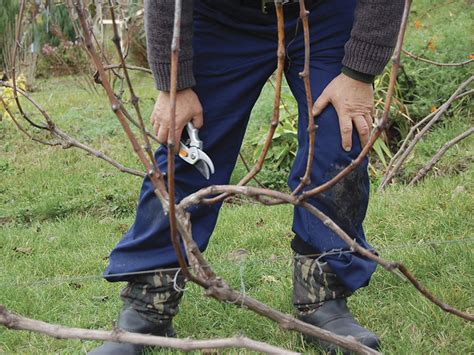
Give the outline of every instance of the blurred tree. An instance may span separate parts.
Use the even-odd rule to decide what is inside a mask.
[[[5,69],[5,62],[6,48],[9,42],[7,36],[11,36],[14,32],[15,18],[18,12],[19,3],[18,0],[0,0],[0,65],[1,69]]]

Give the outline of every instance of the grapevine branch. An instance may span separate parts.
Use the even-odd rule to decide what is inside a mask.
[[[437,66],[444,67],[460,67],[465,66],[474,62],[474,59],[469,59],[465,61],[456,63],[443,63],[430,60],[420,56],[416,55],[409,51],[405,49],[402,49],[403,53],[409,57],[416,60],[430,64]]]
[[[175,182],[174,178],[175,174],[175,154],[176,144],[180,143],[175,141],[176,113],[178,66],[178,61],[180,46],[181,13],[182,5],[181,0],[175,0],[174,22],[171,49],[170,102],[170,118],[171,118],[168,137],[167,138],[167,159],[169,203],[169,209],[168,213],[170,225],[171,240],[177,256],[180,267],[187,279],[192,281],[196,278],[189,272],[181,247],[181,245],[177,230],[176,212],[175,209]]]
[[[414,178],[410,181],[409,186],[411,186],[419,182],[434,166],[444,155],[448,150],[450,148],[469,136],[474,133],[474,127],[470,127],[469,129],[462,133],[443,145],[440,150],[436,153],[428,163],[420,169]]]
[[[16,71],[17,53],[20,46],[20,37],[22,29],[22,24],[25,7],[25,1],[21,1],[20,7],[16,25],[15,36],[15,43],[13,48],[12,61],[12,86],[14,99],[21,115],[29,124],[39,129],[44,129],[53,124],[47,120],[47,126],[39,125],[33,121],[31,119],[24,110],[18,97],[18,89],[16,81]]]
[[[227,193],[242,194],[252,197],[265,204],[270,204],[275,201],[279,201],[301,206],[307,209],[327,226],[331,229],[353,249],[363,256],[375,261],[391,272],[395,269],[399,269],[423,295],[447,312],[455,314],[465,319],[474,321],[474,316],[468,313],[463,312],[443,303],[426,290],[413,276],[403,264],[394,262],[389,262],[375,255],[355,242],[336,224],[331,219],[316,208],[299,197],[294,196],[271,190],[247,187],[231,186],[212,186],[200,190],[184,198],[179,205],[182,210],[181,214],[186,215],[185,210],[196,203],[210,204],[215,202],[213,200],[205,199],[208,196],[218,194],[222,195]],[[403,33],[406,27],[407,19],[411,2],[410,0],[406,0],[403,18],[400,32],[393,60],[393,66],[391,76],[390,85],[385,102],[384,117],[383,121],[387,122],[390,105],[390,99],[393,95],[396,79],[396,75],[400,62],[400,51],[403,41]],[[191,243],[193,246],[189,250],[200,256],[200,251],[196,247],[194,242],[189,234],[183,234],[184,243]],[[271,201],[266,201],[261,197],[270,197]],[[204,282],[204,286],[208,288],[209,282]]]
[[[138,142],[137,138],[128,124],[126,112],[114,93],[107,77],[105,68],[92,41],[91,31],[82,0],[76,0],[74,5],[78,18],[87,51],[96,69],[102,85],[108,97],[112,108],[123,128],[135,152],[145,168],[165,211],[169,214],[172,232],[171,236],[180,265],[183,270],[187,269],[179,239],[181,237],[192,271],[186,275],[188,279],[204,287],[207,295],[221,301],[232,303],[240,307],[245,307],[278,323],[283,329],[292,330],[330,342],[358,353],[377,354],[376,351],[361,344],[352,338],[339,336],[296,319],[289,315],[281,313],[254,299],[234,290],[214,273],[202,255],[192,236],[190,215],[187,209],[197,204],[208,204],[221,201],[210,197],[218,194],[220,199],[231,194],[244,195],[255,199],[263,204],[285,203],[303,207],[319,219],[344,241],[352,250],[378,263],[388,270],[393,272],[397,269],[427,298],[444,310],[470,321],[474,321],[474,315],[456,309],[440,301],[421,285],[403,264],[385,260],[362,247],[353,240],[331,219],[305,200],[330,187],[352,171],[363,159],[387,123],[390,103],[394,90],[402,43],[411,1],[406,0],[401,28],[394,56],[389,88],[385,102],[383,118],[369,142],[355,161],[338,175],[327,183],[299,195],[287,194],[273,190],[241,186],[211,186],[200,190],[186,197],[176,206],[174,196],[174,155],[175,145],[173,128],[168,139],[168,187],[165,183],[163,175],[153,164]],[[177,69],[179,46],[179,34],[182,2],[177,0],[175,6],[171,63],[171,125],[175,125]],[[277,12],[279,36],[278,63],[280,69],[284,59],[280,44],[282,37],[283,13],[281,1],[275,0]],[[281,83],[276,85],[274,111],[270,133],[275,130],[274,117],[278,120]],[[305,15],[304,1],[300,1],[300,12]],[[145,137],[148,133],[142,128],[141,133]],[[125,72],[126,66],[123,60],[121,66]]]
[[[425,117],[413,126],[411,128],[397,152],[393,156],[390,161],[388,165],[388,170],[390,170],[393,166],[397,160],[405,150],[410,141],[414,135],[419,129],[422,126],[428,122],[434,115],[438,113],[440,109],[443,109],[443,105]],[[474,94],[474,89],[458,95],[454,98],[453,102],[467,96]]]
[[[142,133],[142,136],[145,144],[144,149],[148,155],[150,160],[153,164],[153,168],[158,171],[159,169],[153,153],[149,138],[147,134],[142,115],[140,110],[139,103],[139,99],[136,95],[128,72],[128,68],[125,62],[124,56],[122,52],[121,44],[121,40],[117,26],[116,21],[114,7],[112,1],[113,0],[109,0],[110,11],[113,25],[113,29],[114,35],[112,40],[115,45],[117,51],[119,56],[121,68],[122,68],[130,94],[131,98],[131,102],[135,110],[136,114],[138,118],[139,127]]]
[[[407,24],[408,17],[412,1],[410,0],[405,0],[405,5],[398,37],[394,52],[392,56],[392,66],[390,76],[389,85],[386,96],[382,118],[373,132],[369,141],[364,147],[356,159],[349,165],[341,171],[334,177],[328,181],[310,190],[305,191],[298,197],[302,200],[305,200],[327,190],[328,189],[333,186],[355,169],[359,165],[363,162],[365,158],[372,148],[375,142],[383,132],[388,123],[388,118],[393,95],[395,91],[395,86],[400,65],[400,56]]]
[[[341,228],[325,214],[309,203],[291,195],[272,190],[257,188],[246,186],[245,187],[228,185],[220,186],[215,185],[201,190],[184,198],[179,205],[181,209],[186,209],[194,205],[201,203],[205,203],[205,197],[216,193],[231,192],[235,194],[240,194],[257,199],[261,203],[265,204],[265,201],[260,198],[266,196],[284,201],[295,206],[301,206],[307,210],[320,220],[348,245],[352,250],[365,257],[376,262],[387,270],[393,272],[398,269],[425,297],[445,311],[456,315],[462,318],[470,321],[474,321],[474,315],[457,309],[446,304],[438,299],[425,288],[402,263],[386,260],[373,253],[369,250],[361,246],[354,240]]]
[[[399,154],[399,158],[393,163],[393,167],[388,170],[379,186],[378,191],[382,191],[386,186],[395,176],[401,167],[403,163],[414,149],[416,145],[428,131],[442,116],[449,108],[451,105],[461,94],[474,80],[474,74],[461,84],[451,96],[432,116],[420,132],[415,135],[413,139],[406,147],[403,151],[400,149],[401,153]]]
[[[252,171],[251,170],[251,169],[245,158],[241,152],[239,152],[239,158],[240,158],[242,163],[247,171],[248,172]],[[265,187],[259,180],[255,175],[253,178],[253,179],[259,186],[263,188]]]
[[[163,177],[159,169],[154,168],[147,158],[132,130],[128,124],[121,104],[116,97],[108,80],[104,69],[91,38],[91,31],[87,23],[85,12],[83,6],[82,1],[78,0],[74,4],[83,33],[85,43],[88,53],[96,68],[102,81],[102,85],[107,94],[112,110],[116,115],[126,134],[136,154],[144,166],[149,177],[154,185],[161,201],[165,204],[168,194],[164,182]]]
[[[191,280],[208,289],[212,287],[212,289],[217,290],[224,289],[228,290],[227,294],[231,296],[242,297],[240,294],[226,286],[221,279],[217,277],[204,260],[196,244],[192,238],[190,224],[189,214],[182,212],[173,218],[178,222],[176,227],[184,240],[188,257],[197,276],[190,275]],[[348,340],[344,338],[297,320],[292,317],[287,315],[282,315],[287,319],[292,319],[295,324],[294,329],[304,332],[306,334],[316,336],[353,350],[360,349],[364,349],[364,352],[373,353],[375,352],[352,339]],[[76,3],[75,7],[78,14],[79,20],[84,33],[84,38],[86,42],[86,46],[100,76],[104,87],[112,103],[115,102],[111,92],[108,88],[110,87],[102,65],[93,46],[91,45],[89,31],[82,3]],[[181,2],[176,0],[172,50],[172,54],[171,97],[176,90],[177,72],[177,64],[179,36],[179,18],[181,10]],[[269,307],[251,298],[247,298],[250,303],[250,307],[260,306],[269,309]],[[168,137],[168,145],[169,155],[173,148],[173,137]],[[121,112],[119,107],[115,112],[120,121],[126,123],[124,117],[119,115]],[[174,202],[169,196],[168,213],[172,214],[171,206]],[[175,181],[171,180],[172,184],[168,184],[169,192],[173,191]],[[132,131],[126,135],[131,140],[136,140]],[[179,257],[180,250],[178,246],[175,250]],[[277,319],[280,317],[281,313],[277,311]],[[157,181],[152,180],[152,182],[156,187]],[[170,160],[174,160],[174,155],[172,155]],[[172,169],[170,169],[167,174],[169,176]],[[174,112],[172,111],[171,117],[174,117]],[[137,154],[141,152],[143,156],[143,151],[137,151]],[[176,100],[172,96],[172,101]],[[175,67],[173,71],[173,62]],[[141,155],[139,159],[143,160]]]
[[[45,124],[45,129],[54,137],[59,140],[52,142],[43,140],[31,135],[24,127],[20,126],[18,121],[13,113],[3,99],[1,100],[3,105],[14,123],[19,129],[22,132],[31,139],[42,144],[52,146],[56,146],[60,145],[63,149],[67,149],[73,147],[83,150],[89,154],[103,160],[116,168],[122,172],[141,177],[146,176],[143,172],[127,167],[113,159],[101,151],[81,142],[77,139],[71,136],[57,127],[53,120],[44,108],[31,97],[28,93],[17,87],[17,93],[31,103],[49,124]],[[0,81],[0,86],[8,88],[13,88],[13,86],[6,82]],[[33,128],[38,127],[28,121]]]
[[[277,67],[274,88],[275,93],[274,97],[272,119],[271,117],[270,127],[264,142],[262,150],[253,168],[239,181],[238,185],[243,186],[253,179],[261,170],[264,164],[267,155],[272,143],[273,137],[280,121],[280,108],[282,85],[283,75],[285,63],[285,42],[284,15],[282,5],[280,1],[276,0],[275,3],[277,18],[277,34],[278,38],[277,57]],[[223,200],[230,195],[227,194],[222,194],[209,200],[209,202],[216,203]]]
[[[1,96],[0,95],[0,100],[2,105],[10,117],[17,128],[29,138],[34,140],[35,138],[31,136],[31,134],[24,128],[21,125],[16,119],[14,114],[13,113],[10,109],[9,106]],[[2,82],[0,80],[0,86]]]
[[[180,339],[140,334],[127,332],[117,328],[112,331],[106,331],[75,328],[71,328],[32,319],[21,316],[7,310],[4,306],[0,305],[0,323],[10,329],[33,331],[47,335],[55,338],[64,339],[72,339],[95,340],[118,342],[122,342],[152,346],[165,347],[187,351],[206,349],[241,348],[253,351],[274,354],[298,354],[294,352],[241,336],[231,338],[202,340],[186,339]]]
[[[126,67],[128,70],[137,71],[143,72],[148,74],[152,74],[152,73],[151,69],[146,68],[132,65],[127,64],[125,67],[123,64],[112,64],[104,66],[105,71],[109,70],[125,68]]]
[[[310,41],[309,32],[308,15],[309,13],[306,9],[304,0],[299,0],[300,8],[300,19],[303,25],[304,44],[305,54],[303,71],[299,74],[304,83],[308,120],[308,133],[309,137],[308,148],[308,155],[305,173],[301,179],[300,183],[293,192],[293,196],[299,194],[303,188],[311,182],[311,173],[314,155],[315,135],[316,128],[314,118],[312,114],[312,99],[310,81],[310,70],[309,66],[310,58]]]

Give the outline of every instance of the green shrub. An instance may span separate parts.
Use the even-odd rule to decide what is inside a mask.
[[[42,48],[42,54],[38,59],[36,76],[45,78],[51,75],[55,76],[62,75],[72,75],[86,72],[89,67],[89,60],[82,46],[71,42],[62,42],[58,46],[53,47],[46,43]]]

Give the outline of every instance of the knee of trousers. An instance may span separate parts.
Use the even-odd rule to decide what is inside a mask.
[[[337,277],[326,262],[320,261],[316,258],[307,257],[296,253],[294,259],[293,288],[292,303],[299,311],[310,310],[328,300],[348,297],[352,294]]]
[[[124,308],[132,308],[139,312],[142,316],[150,321],[158,324],[171,319],[178,313],[180,301],[183,295],[183,290],[186,282],[182,273],[175,271],[161,271],[151,274],[141,275],[136,277],[128,283],[121,293],[121,297],[124,303]]]
[[[355,226],[361,225],[365,217],[369,199],[369,179],[366,162],[358,166],[350,173],[333,186],[326,191],[317,195],[313,200],[328,213],[331,218],[341,227],[351,234]],[[328,181],[334,177],[344,169],[346,165],[336,163],[332,163],[326,172],[323,181]]]

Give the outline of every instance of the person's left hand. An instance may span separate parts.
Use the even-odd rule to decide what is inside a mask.
[[[363,148],[368,141],[373,122],[372,118],[374,97],[372,84],[362,82],[351,78],[342,73],[331,81],[314,104],[312,111],[313,116],[319,115],[330,102],[333,105],[339,118],[340,129],[342,141],[343,150],[350,151],[352,147],[352,137],[353,125],[357,130]]]

